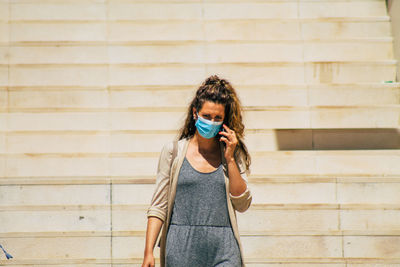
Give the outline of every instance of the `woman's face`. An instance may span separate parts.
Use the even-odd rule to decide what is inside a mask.
[[[225,107],[223,104],[215,103],[211,101],[205,101],[202,107],[198,112],[199,116],[208,120],[214,121],[217,122],[223,121],[225,116]],[[195,119],[197,119],[196,110],[197,109],[193,108],[193,115]]]

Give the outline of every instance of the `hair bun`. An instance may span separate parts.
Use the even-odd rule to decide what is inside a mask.
[[[211,76],[207,78],[204,84],[205,85],[225,85],[226,83],[227,82],[223,79],[221,79],[216,75],[211,75]]]

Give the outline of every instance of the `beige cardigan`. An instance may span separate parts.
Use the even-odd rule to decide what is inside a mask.
[[[151,204],[147,211],[147,217],[153,216],[157,217],[163,221],[163,227],[160,238],[160,266],[165,267],[165,251],[167,231],[170,222],[173,205],[174,202],[179,171],[181,167],[188,148],[189,140],[187,137],[178,141],[178,145],[177,154],[172,164],[172,168],[170,170],[170,162],[172,157],[173,143],[172,141],[164,145],[159,158],[156,180],[156,187],[152,199]],[[234,235],[238,242],[242,260],[242,267],[245,267],[244,262],[243,251],[240,239],[236,217],[236,211],[243,212],[249,208],[252,200],[252,196],[248,186],[246,189],[240,196],[232,196],[229,191],[229,182],[227,165],[224,155],[224,147],[222,143],[220,143],[220,148],[224,172],[227,196],[227,200],[229,215]],[[242,177],[245,181],[247,185],[248,182],[247,177],[248,171],[245,165],[243,154],[239,154],[235,159]]]

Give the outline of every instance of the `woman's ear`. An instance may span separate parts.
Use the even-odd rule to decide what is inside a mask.
[[[196,120],[197,118],[196,113],[196,109],[194,106],[192,109],[192,114],[194,119]]]

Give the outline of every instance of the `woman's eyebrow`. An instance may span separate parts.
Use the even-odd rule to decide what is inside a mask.
[[[203,116],[212,116],[210,114],[206,113],[204,113]],[[214,116],[217,118],[222,118],[222,116],[218,115]]]

